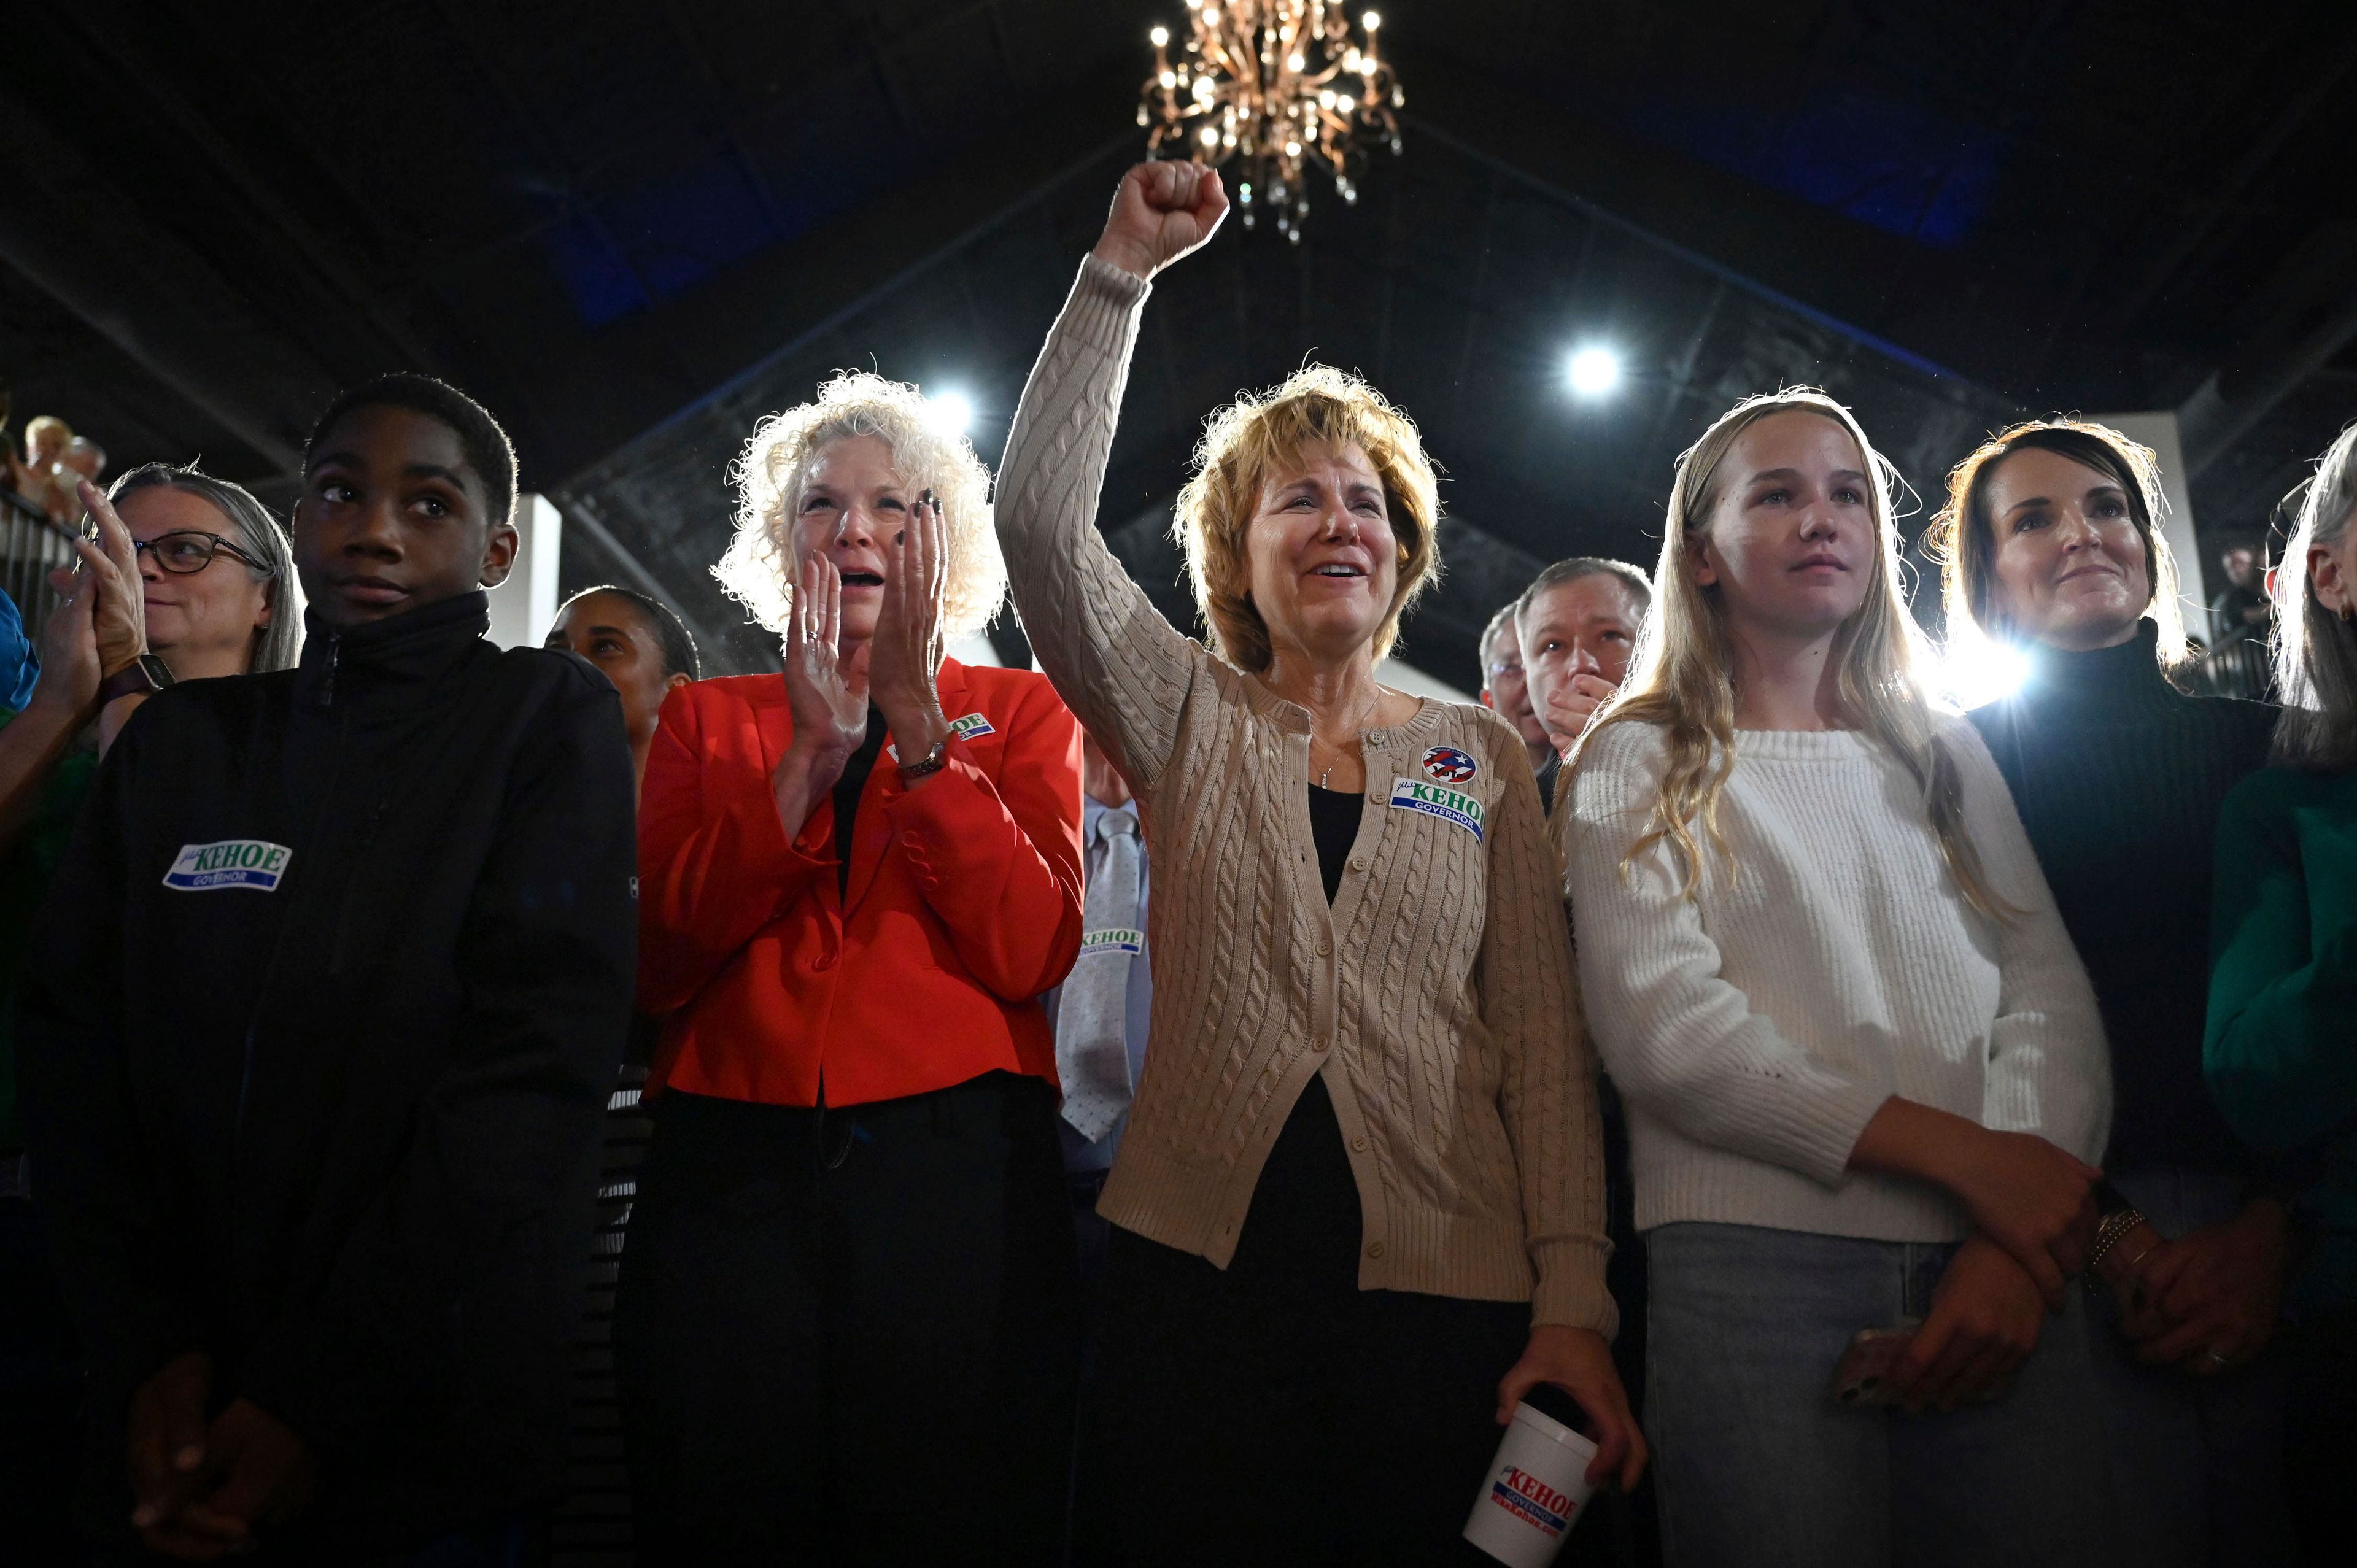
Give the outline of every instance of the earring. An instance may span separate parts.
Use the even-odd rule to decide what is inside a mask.
[[[2340,619],[2345,624],[2357,624],[2357,600],[2344,601],[2338,613]]]

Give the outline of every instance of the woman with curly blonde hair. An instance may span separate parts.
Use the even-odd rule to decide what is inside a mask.
[[[1038,998],[1071,967],[1081,940],[1080,730],[1042,676],[944,659],[943,634],[981,628],[1006,585],[986,506],[988,474],[965,441],[944,437],[917,389],[856,373],[828,381],[813,403],[761,422],[738,465],[739,527],[716,575],[786,645],[785,672],[683,684],[665,702],[644,775],[640,811],[640,1008],[666,1018],[648,1088],[654,1133],[639,1185],[617,1305],[616,1346],[641,1562],[1050,1562],[1059,1541],[1073,1387],[1074,1254],[1059,1147],[1053,1044]]]
[[[1132,1563],[1433,1562],[1451,1552],[1510,1410],[1541,1381],[1572,1394],[1599,1443],[1591,1475],[1635,1483],[1644,1455],[1609,1357],[1599,1130],[1541,809],[1522,740],[1488,709],[1417,699],[1375,680],[1406,609],[1437,575],[1437,486],[1412,423],[1358,378],[1317,366],[1212,416],[1176,518],[1210,647],[1172,629],[1110,554],[1092,522],[1126,367],[1151,274],[1208,241],[1228,207],[1216,173],[1167,161],[1133,169],[1031,375],[1008,445],[996,520],[1039,658],[1137,799],[1155,858],[1146,942],[1154,999],[1143,1077],[1099,1210],[1113,1225],[1096,1412],[1125,1551]]]
[[[1930,704],[1931,654],[1902,598],[1889,471],[1850,412],[1820,392],[1798,389],[1747,400],[1717,420],[1679,460],[1655,581],[1658,597],[1627,681],[1579,740],[1556,804],[1588,1022],[1630,1113],[1637,1216],[1650,1255],[1647,1425],[1656,1445],[1664,1554],[1679,1565],[2103,1561],[2104,1485],[2079,1294],[2063,1288],[2087,1255],[2110,1092],[2095,1004],[1996,769],[1972,726]],[[1854,1409],[1827,1396],[1854,1336],[1868,1328],[1910,1337],[1889,1364],[1848,1374]],[[1881,1408],[1886,1398],[1934,1413],[1901,1423]],[[2071,1320],[2040,1335],[2049,1308]]]

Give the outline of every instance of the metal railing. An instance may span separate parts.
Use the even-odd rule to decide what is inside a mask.
[[[74,553],[36,505],[0,482],[0,585],[17,607],[27,637],[38,645],[42,626],[59,600],[47,581],[47,574],[54,568],[71,564]]]

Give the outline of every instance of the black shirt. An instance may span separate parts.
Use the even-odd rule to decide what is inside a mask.
[[[832,791],[834,818],[834,838],[838,866],[838,892],[846,898],[856,815],[861,795],[889,733],[879,709],[871,703],[868,709],[866,730],[861,746],[852,754]]]
[[[2030,680],[2018,695],[1971,713],[2006,780],[2099,1002],[2109,1042],[2116,1105],[2108,1164],[2126,1170],[2147,1165],[2248,1175],[2255,1163],[2214,1109],[2202,1078],[2202,1044],[2207,1005],[2213,842],[2219,805],[2229,789],[2265,761],[2275,710],[2251,702],[2187,695],[2168,683],[2155,660],[2157,629],[2148,620],[2126,644],[2082,653],[2037,649]]]
[[[1339,791],[1310,785],[1308,805],[1313,839],[1327,897],[1330,906],[1337,895],[1351,844],[1357,836],[1364,806],[1361,791]]]

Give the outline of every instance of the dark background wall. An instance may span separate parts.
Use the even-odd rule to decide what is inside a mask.
[[[1927,495],[1984,430],[2021,413],[2179,408],[2196,516],[2209,538],[2265,530],[2276,502],[2357,405],[2356,13],[2340,5],[1820,0],[1666,5],[1648,0],[1392,0],[1383,33],[1408,97],[1402,156],[1372,158],[1353,207],[1322,192],[1301,244],[1237,226],[1157,287],[1108,482],[1103,521],[1178,618],[1189,614],[1154,532],[1209,409],[1314,357],[1363,371],[1417,418],[1447,474],[1451,578],[1410,629],[1406,657],[1462,686],[1479,625],[1540,561],[1579,551],[1651,561],[1672,457],[1727,402],[1790,381],[1827,385]],[[307,423],[337,386],[397,366],[433,371],[475,391],[516,435],[527,481],[568,510],[568,578],[651,574],[741,669],[771,656],[708,583],[731,509],[725,471],[754,419],[854,364],[971,395],[977,447],[995,461],[1029,360],[1142,134],[1133,118],[1149,23],[1180,21],[1178,0],[365,4],[333,8],[87,0],[11,19],[16,68],[0,91],[0,367],[23,416],[55,411],[127,463],[195,456],[283,501]],[[1563,355],[1587,340],[1614,344],[1631,372],[1617,396],[1589,404],[1565,394]]]

